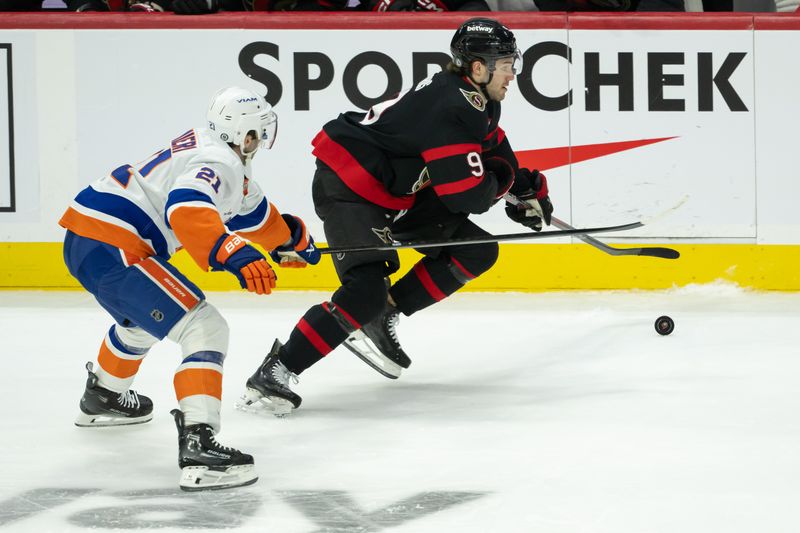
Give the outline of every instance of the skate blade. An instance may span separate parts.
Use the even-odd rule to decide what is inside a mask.
[[[141,424],[150,421],[153,417],[152,413],[141,417],[122,417],[106,414],[102,414],[92,415],[81,412],[76,419],[74,424],[79,427],[104,427],[121,426]]]
[[[254,465],[247,465],[231,466],[224,470],[216,470],[203,466],[183,467],[179,484],[181,489],[185,491],[192,492],[207,490],[218,490],[250,485],[255,483],[258,479]]]
[[[294,408],[293,404],[286,399],[274,396],[264,396],[256,390],[248,388],[235,404],[235,408],[242,411],[262,415],[271,415],[279,418],[283,418],[289,415]]]
[[[382,375],[391,379],[397,379],[402,373],[403,368],[386,357],[360,329],[343,342],[344,346],[368,365]]]

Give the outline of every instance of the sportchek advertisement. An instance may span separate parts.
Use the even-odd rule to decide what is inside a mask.
[[[796,61],[798,31],[782,32],[793,47],[785,51],[766,42],[756,50],[752,18],[730,19],[722,25],[699,28],[676,19],[661,28],[657,19],[646,27],[616,28],[546,23],[537,28],[536,18],[511,26],[523,56],[523,71],[514,82],[504,103],[501,124],[523,165],[542,170],[547,175],[556,216],[578,227],[625,223],[679,207],[657,223],[626,234],[623,238],[698,240],[714,242],[770,242],[769,234],[759,233],[759,179],[773,192],[763,192],[779,203],[785,201],[775,189],[793,181],[787,175],[763,177],[757,170],[758,132],[787,128],[776,98],[791,102],[796,91],[760,93],[768,98],[774,114],[757,117],[756,94],[760,62]],[[74,180],[71,187],[57,187],[64,206],[80,188],[119,165],[142,160],[191,127],[203,127],[210,96],[223,86],[240,85],[262,93],[279,114],[278,138],[271,151],[258,154],[254,161],[255,175],[268,197],[283,209],[306,217],[315,233],[322,235],[309,195],[314,166],[310,143],[324,123],[345,111],[363,109],[412,87],[447,63],[450,39],[458,20],[416,28],[310,28],[78,29],[61,33],[60,46],[69,48],[75,85],[62,111],[74,125],[74,144],[51,154],[75,170],[75,175],[41,176],[44,187],[50,179]],[[800,243],[797,216],[783,218],[771,226],[779,243]],[[7,114],[0,114],[2,185],[0,203],[8,205]],[[497,234],[510,232],[502,207],[477,218],[486,229]],[[59,95],[40,92],[48,84],[47,49],[37,49],[38,100]],[[792,143],[787,139],[785,148],[771,146],[779,162]],[[12,41],[14,32],[0,30],[0,42]],[[38,29],[27,44],[32,47],[47,29]],[[51,219],[42,222],[52,225],[52,241],[61,234]]]

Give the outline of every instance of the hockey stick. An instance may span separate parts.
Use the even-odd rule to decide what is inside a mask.
[[[670,248],[658,247],[618,248],[606,244],[586,234],[576,234],[575,236],[582,241],[610,255],[617,256],[642,256],[655,257],[667,259],[676,259],[680,257],[680,253],[676,250]],[[575,229],[574,227],[556,217],[551,217],[551,223],[556,227],[562,230],[570,230]],[[522,205],[523,202],[508,192],[504,197],[508,202],[517,205]],[[667,212],[672,211],[684,203],[687,199],[685,197],[681,202],[674,207],[669,209]]]
[[[676,259],[680,257],[680,253],[676,250],[664,247],[647,247],[625,248],[617,248],[606,244],[588,235],[577,234],[576,237],[580,240],[610,255],[617,256],[644,256],[668,259]],[[550,220],[554,226],[561,229],[572,229],[570,225],[553,216]]]
[[[433,240],[410,242],[393,241],[382,245],[372,245],[317,248],[321,254],[345,253],[369,251],[383,251],[410,248],[424,248],[479,244],[494,242],[550,238],[593,233],[624,231],[639,228],[646,224],[638,222],[612,226],[579,229],[575,228],[552,231],[491,235],[480,238],[467,237],[442,240]]]

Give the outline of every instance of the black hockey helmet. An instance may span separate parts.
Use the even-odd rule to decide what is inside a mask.
[[[513,33],[506,27],[498,21],[487,18],[473,18],[466,21],[458,28],[451,41],[451,52],[454,64],[458,67],[467,68],[474,60],[480,60],[486,65],[490,72],[494,72],[496,59],[514,57],[515,61],[513,66],[515,74],[520,71],[521,57]]]

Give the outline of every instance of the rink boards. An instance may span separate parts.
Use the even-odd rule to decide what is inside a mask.
[[[787,15],[708,14],[615,16],[507,13],[497,15],[515,31],[525,64],[504,103],[502,124],[522,164],[546,171],[557,216],[578,227],[625,223],[655,214],[688,195],[685,205],[657,223],[610,238],[618,246],[667,245],[682,251],[678,261],[609,256],[571,239],[503,246],[499,265],[467,287],[474,290],[532,290],[578,288],[656,288],[725,279],[753,288],[799,290],[800,215],[794,207],[799,190],[794,126],[800,116],[798,50],[800,18]],[[325,240],[309,197],[314,161],[308,144],[323,124],[342,111],[365,108],[425,78],[445,62],[448,42],[463,15],[302,15],[272,13],[181,18],[166,14],[5,15],[0,22],[0,287],[73,287],[60,258],[62,231],[55,222],[78,190],[120,163],[141,160],[190,126],[202,126],[208,99],[220,86],[238,84],[264,93],[281,117],[276,148],[253,161],[258,182],[281,210],[304,216],[319,241]],[[279,286],[290,289],[328,289],[337,283],[328,261],[321,267],[301,272],[280,272]],[[237,289],[231,276],[202,273],[180,253],[174,260],[206,290]],[[498,206],[475,220],[493,234],[518,231]]]

